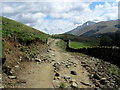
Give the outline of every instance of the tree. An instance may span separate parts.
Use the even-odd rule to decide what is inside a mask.
[[[100,40],[100,45],[103,46],[110,46],[111,44],[111,38],[108,36],[103,36]]]
[[[114,37],[112,39],[112,45],[117,46],[119,46],[120,48],[120,33],[115,33]]]

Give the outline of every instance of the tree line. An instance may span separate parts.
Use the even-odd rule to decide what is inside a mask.
[[[116,46],[120,47],[120,31],[119,33],[115,33],[115,34],[101,37],[100,42],[100,46]]]

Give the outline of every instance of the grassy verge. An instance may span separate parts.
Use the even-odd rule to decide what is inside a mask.
[[[111,67],[109,67],[110,74],[111,73],[115,75],[120,76],[120,68],[115,65],[111,65]]]
[[[0,59],[2,56],[2,41],[0,41]]]
[[[84,37],[78,36],[67,34],[60,34],[58,35],[52,35],[51,37],[58,39],[67,40],[69,40],[77,42],[88,43],[94,45],[99,45],[100,41],[99,38],[95,38],[91,37],[87,38],[89,37]]]
[[[65,41],[61,40],[59,40],[56,44],[58,47],[65,51],[67,44]]]
[[[71,41],[70,43],[70,47],[73,48],[87,48],[93,46],[92,44],[84,43]]]

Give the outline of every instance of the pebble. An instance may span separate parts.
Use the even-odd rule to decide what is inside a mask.
[[[91,86],[91,84],[83,82],[81,82],[82,84],[87,86]]]
[[[100,81],[100,84],[104,84],[103,85],[107,83],[106,80],[107,82],[106,78],[102,78]]]
[[[73,75],[77,75],[76,71],[71,71],[72,76]]]
[[[47,52],[50,52],[48,49]]]
[[[58,80],[60,80],[60,77],[57,77]]]
[[[53,80],[53,86],[55,87],[59,87],[60,83],[60,81],[58,80]]]
[[[19,68],[19,65],[16,65],[15,68]]]
[[[53,56],[55,56],[55,54],[50,54]]]
[[[18,77],[14,76],[8,76],[9,79],[16,79]]]
[[[72,82],[71,86],[74,88],[77,88],[78,86],[79,85],[75,82]]]
[[[100,76],[97,74],[95,74],[91,76],[94,77],[92,78],[99,80],[100,80]]]
[[[55,76],[59,77],[60,75],[60,74],[56,72],[55,75]]]
[[[73,83],[71,82],[76,82],[76,80],[75,79],[71,79],[70,82]]]
[[[34,60],[37,62],[41,62],[41,59],[37,58]]]
[[[51,60],[54,61],[55,61],[55,59]]]
[[[70,79],[70,76],[65,75],[64,78],[66,80]]]

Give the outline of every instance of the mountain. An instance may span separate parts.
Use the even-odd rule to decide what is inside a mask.
[[[95,24],[95,22],[89,21],[85,22],[82,26],[83,27],[85,27]]]
[[[120,31],[120,30],[118,30],[120,27],[119,23],[118,25],[118,20],[112,20],[108,21],[104,21],[96,23],[94,22],[89,21],[80,26],[79,26],[76,28],[66,33],[66,34],[70,34],[74,35],[87,37],[94,36],[99,36],[100,35],[112,33]]]
[[[94,23],[96,22],[88,21],[83,24],[84,25],[79,26],[76,28],[70,31],[66,32],[66,34],[68,34],[77,35],[80,30],[90,25],[96,24]]]

